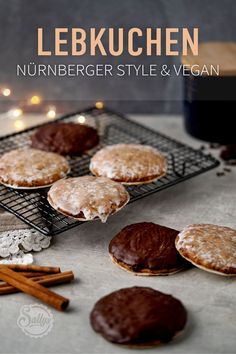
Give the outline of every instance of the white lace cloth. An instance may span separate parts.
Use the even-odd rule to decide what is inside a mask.
[[[51,237],[42,235],[37,231],[33,229],[22,229],[18,230],[12,230],[4,231],[0,233],[0,258],[0,264],[8,264],[12,263],[25,264],[30,264],[33,262],[33,258],[32,254],[26,252],[32,251],[37,252],[49,247],[51,239]]]
[[[4,259],[0,259],[0,264],[22,264],[26,265],[34,263],[33,262],[33,258],[32,254],[29,253],[25,254],[24,252],[20,251],[17,254],[8,256],[8,257]]]

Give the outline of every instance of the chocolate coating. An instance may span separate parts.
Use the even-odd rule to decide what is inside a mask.
[[[100,299],[95,305],[90,315],[91,324],[94,330],[99,333],[107,340],[115,343],[136,345],[157,344],[160,342],[167,342],[171,340],[175,334],[181,331],[185,326],[187,319],[187,313],[184,307],[180,301],[170,295],[167,295],[148,287],[131,287],[116,291]]]
[[[159,271],[164,270],[169,270],[177,268],[182,268],[188,264],[180,255],[176,249],[175,244],[175,239],[179,232],[170,228],[149,222],[138,223],[130,225],[122,229],[111,241],[109,247],[109,252],[116,262],[121,262],[131,268],[131,270],[137,273],[143,269]]]
[[[81,153],[94,147],[98,144],[99,138],[96,129],[85,125],[73,123],[51,123],[43,126],[39,128],[31,138],[32,143],[32,147],[46,151],[54,152],[58,153],[62,155],[72,155]]]

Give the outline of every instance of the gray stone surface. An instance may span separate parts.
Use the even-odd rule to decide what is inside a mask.
[[[169,64],[179,63],[180,57],[131,57],[127,54],[119,58],[102,57],[98,55],[93,58],[87,55],[81,58],[66,57],[52,58],[37,58],[36,52],[37,42],[36,32],[38,27],[44,27],[46,32],[46,46],[52,41],[52,30],[56,27],[82,27],[86,28],[95,27],[123,27],[127,29],[131,27],[151,28],[162,27],[200,27],[200,41],[213,40],[234,41],[236,37],[236,0],[207,0],[203,1],[195,0],[102,0],[69,0],[0,0],[0,27],[1,43],[0,70],[1,74],[0,84],[9,84],[14,91],[14,99],[25,99],[34,92],[41,94],[48,100],[56,100],[77,101],[84,101],[102,99],[110,102],[110,106],[117,108],[122,105],[122,110],[135,113],[142,112],[174,112],[181,109],[182,90],[181,85],[181,76],[146,78],[127,77],[119,78],[115,77],[99,78],[37,78],[33,77],[19,79],[16,75],[16,64],[26,64],[32,61],[36,63],[81,63],[85,64],[106,63],[116,64],[121,63],[148,64],[152,63],[160,65],[164,63]]]
[[[107,251],[109,241],[122,227],[130,223],[142,221],[151,221],[179,229],[190,223],[213,223],[236,227],[235,220],[235,191],[236,169],[219,179],[214,170],[129,205],[122,211],[110,218],[106,224],[98,222],[90,222],[55,237],[50,248],[36,255],[35,259],[38,264],[60,265],[63,270],[74,270],[76,277],[76,281],[70,285],[58,286],[55,290],[71,299],[71,306],[65,314],[52,310],[54,321],[54,325],[50,333],[42,338],[31,338],[25,335],[17,325],[17,321],[22,305],[37,303],[34,299],[26,295],[20,294],[2,296],[0,303],[0,330],[1,336],[0,353],[70,353],[92,354],[131,353],[140,353],[140,351],[120,347],[107,342],[101,337],[93,332],[89,324],[89,314],[95,302],[102,296],[116,289],[135,285],[150,286],[161,291],[172,294],[182,300],[189,312],[189,317],[186,332],[180,339],[165,345],[147,351],[151,353],[175,353],[198,354],[235,353],[236,343],[236,318],[235,314],[236,300],[236,286],[235,279],[222,277],[202,271],[196,268],[167,277],[136,277],[115,267],[110,261]],[[167,117],[143,116],[136,119],[177,139],[188,143],[198,148],[201,143],[191,138],[183,131],[181,119]]]

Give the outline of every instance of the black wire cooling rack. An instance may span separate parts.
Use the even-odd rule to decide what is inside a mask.
[[[121,143],[132,143],[147,144],[155,147],[164,153],[168,160],[168,171],[166,176],[155,182],[149,184],[136,186],[128,186],[127,189],[131,197],[129,202],[133,202],[139,199],[202,173],[217,166],[220,163],[210,155],[205,155],[201,151],[193,149],[164,135],[136,123],[115,112],[108,110],[99,110],[95,108],[91,108],[82,112],[78,112],[64,116],[58,120],[78,122],[84,122],[97,128],[101,137],[99,146],[97,146],[93,153],[106,145]],[[29,225],[46,235],[55,235],[82,223],[58,213],[47,203],[47,193],[48,189],[40,189],[32,191],[18,190],[13,189],[0,185],[0,206],[12,213]],[[4,153],[13,149],[22,147],[29,146],[31,142],[30,138],[32,134],[38,126],[26,130],[0,138],[0,156]],[[71,168],[70,176],[78,176],[89,174],[89,163],[91,154],[83,154],[82,156],[68,157]]]

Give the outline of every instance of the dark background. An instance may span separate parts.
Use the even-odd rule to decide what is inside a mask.
[[[181,77],[159,78],[137,78],[133,77],[113,78],[42,78],[20,78],[16,76],[16,64],[26,64],[32,61],[36,63],[78,63],[91,64],[108,62],[114,64],[123,63],[149,64],[154,63],[160,65],[164,63],[170,64],[179,62],[180,58],[153,57],[153,58],[123,56],[122,58],[87,57],[77,58],[66,57],[56,58],[36,58],[37,38],[36,33],[37,27],[44,27],[47,35],[46,39],[47,43],[52,39],[51,35],[53,27],[82,27],[86,28],[95,27],[123,27],[127,28],[134,27],[144,28],[149,27],[200,27],[200,41],[212,40],[231,41],[236,41],[236,0],[98,0],[0,0],[0,32],[1,36],[0,49],[0,86],[6,85],[12,88],[14,94],[11,98],[12,100],[25,99],[33,94],[39,94],[49,101],[65,102],[66,108],[73,109],[100,99],[106,101],[111,106],[127,112],[146,113],[176,113],[181,111],[182,83]],[[10,101],[1,99],[0,110],[4,110]]]

